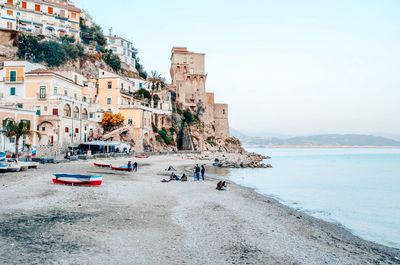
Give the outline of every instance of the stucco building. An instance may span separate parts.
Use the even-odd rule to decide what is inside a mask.
[[[73,72],[60,72],[44,69],[38,65],[32,64],[22,61],[12,61],[10,62],[5,62],[2,72],[5,77],[0,87],[1,93],[1,106],[26,111],[34,112],[37,117],[37,121],[32,129],[37,130],[42,136],[37,145],[50,145],[62,148],[80,143],[88,140],[99,133],[98,123],[101,116],[98,116],[100,109],[97,103],[97,91],[93,83],[89,82],[85,77]]]
[[[80,16],[81,10],[73,5],[70,1],[66,0],[0,0],[0,29],[12,30],[44,35],[50,37],[59,37],[65,35],[73,36],[75,39],[80,40]]]
[[[213,128],[215,137],[224,140],[229,137],[228,105],[215,103],[214,97],[214,93],[210,93],[206,91],[206,86],[207,74],[205,70],[205,53],[195,53],[190,51],[185,47],[174,47],[172,50],[170,71],[172,82],[172,87],[176,94],[176,101],[184,107],[195,111],[202,107],[204,111],[201,118],[205,124],[210,126]]]
[[[136,72],[137,72],[135,65],[136,65],[136,60],[134,59],[134,55],[135,49],[134,49],[132,41],[128,40],[128,39],[121,36],[110,34],[106,36],[107,40],[107,48],[112,50],[114,54],[118,55],[120,59],[122,64],[129,68],[129,70]]]

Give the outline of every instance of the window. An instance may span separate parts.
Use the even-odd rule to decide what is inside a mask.
[[[10,82],[16,82],[17,78],[17,76],[16,71],[10,71]]]
[[[108,89],[112,89],[112,82],[109,82],[107,83]]]
[[[128,119],[128,125],[132,125],[133,124],[133,120],[132,119]]]
[[[65,17],[65,10],[60,10],[60,17]]]
[[[121,83],[121,89],[124,89],[124,83]]]
[[[13,5],[13,0],[7,0],[7,5]]]
[[[76,18],[76,13],[75,12],[71,12],[71,18],[75,18],[74,19]]]
[[[15,143],[16,142],[16,138],[14,137],[10,137],[12,138],[9,138],[10,143]]]
[[[58,116],[59,114],[58,108],[54,108],[52,111],[52,112],[54,116]]]
[[[225,115],[225,109],[223,109],[223,115]]]
[[[94,115],[93,113],[90,113],[89,116],[90,119],[93,119]]]
[[[48,14],[53,14],[53,7],[48,7]]]
[[[112,103],[112,99],[113,98],[109,97],[107,99],[107,105],[111,105]]]
[[[47,130],[46,129],[45,127],[42,127],[42,130],[43,132]]]
[[[142,89],[143,87],[143,83],[139,83],[139,88]]]
[[[41,110],[39,109],[36,110],[36,115],[39,116],[41,115]]]
[[[69,133],[69,127],[65,127],[65,133]]]
[[[78,81],[78,76],[76,75],[74,75],[74,82],[77,83]]]
[[[11,96],[15,96],[16,94],[16,88],[15,87],[11,87],[10,90],[10,94]]]
[[[44,111],[47,111],[48,109],[48,107],[46,106],[44,106]]]
[[[23,9],[27,9],[27,2],[23,1],[22,3],[22,7]]]
[[[23,104],[19,103],[18,105],[17,103],[17,108],[22,109],[23,109]]]
[[[39,94],[39,98],[41,99],[45,99],[46,97],[46,87],[44,86],[40,86]]]
[[[64,90],[64,96],[68,96],[68,91],[66,90]]]
[[[7,15],[12,16],[13,16],[13,11],[11,10],[7,10]]]
[[[58,93],[58,88],[55,86],[53,89],[53,95],[57,95]]]
[[[79,133],[79,128],[75,128],[75,133]]]
[[[12,28],[13,30],[13,23],[11,22],[7,22],[7,29],[11,30]]]
[[[41,7],[40,4],[35,4],[35,11],[40,12],[41,11]]]
[[[75,92],[74,96],[74,99],[77,99],[77,94]]]
[[[71,108],[69,104],[66,104],[64,107],[64,116],[67,117],[71,117]]]

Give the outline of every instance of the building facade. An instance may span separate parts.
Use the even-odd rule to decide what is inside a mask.
[[[120,36],[109,34],[110,35],[106,36],[107,40],[107,48],[112,50],[114,54],[118,55],[120,59],[122,64],[126,65],[131,71],[137,72],[135,65],[136,65],[136,60],[134,59],[134,55],[135,49],[134,49],[132,41],[129,40]]]
[[[212,127],[216,137],[224,140],[230,136],[229,131],[228,106],[227,104],[217,104],[214,100],[214,93],[210,93],[206,91],[206,85],[207,75],[205,69],[205,54],[188,51],[186,47],[174,47],[172,50],[170,71],[172,82],[172,88],[175,92],[177,102],[186,108],[196,111],[200,108],[202,108],[204,112],[201,117],[204,123]]]
[[[85,77],[73,72],[59,72],[45,69],[38,67],[35,70],[35,65],[25,62],[16,61],[14,62],[6,62],[2,71],[5,77],[1,85],[1,106],[21,110],[33,112],[37,116],[37,120],[33,129],[38,131],[41,135],[41,140],[37,143],[40,147],[49,145],[59,147],[60,149],[83,142],[100,135],[99,126],[99,116],[100,110],[99,106],[96,102],[97,98],[97,91],[93,83],[89,82]]]
[[[81,10],[73,5],[70,1],[66,0],[0,0],[0,29],[11,30],[43,35],[50,37],[60,37],[66,35],[72,36],[78,41],[80,38],[80,16]]]

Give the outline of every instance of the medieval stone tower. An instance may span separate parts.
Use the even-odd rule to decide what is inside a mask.
[[[216,104],[214,101],[214,93],[206,93],[206,85],[207,75],[205,71],[205,54],[188,51],[186,47],[174,47],[172,51],[170,72],[172,81],[172,86],[176,93],[178,103],[181,103],[184,108],[188,108],[195,111],[201,106],[205,109],[205,111],[201,118],[205,125],[211,126],[214,130],[215,138],[219,138],[224,140],[229,137],[228,106],[227,104]]]

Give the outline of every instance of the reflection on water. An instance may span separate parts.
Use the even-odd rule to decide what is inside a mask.
[[[393,247],[400,248],[400,149],[254,149],[253,151],[273,157],[267,162],[272,164],[274,168],[270,169],[238,169],[226,170],[231,173],[230,179],[239,184],[256,189],[260,193],[272,196],[288,206],[305,212],[328,221],[341,224],[356,234],[366,239]]]

